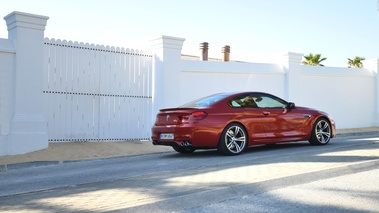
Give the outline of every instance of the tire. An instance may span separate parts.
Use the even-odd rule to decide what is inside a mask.
[[[226,126],[221,135],[217,148],[220,153],[224,155],[239,155],[247,146],[247,133],[245,129],[242,125],[236,123],[232,123],[227,126]]]
[[[310,136],[309,143],[312,145],[324,145],[328,144],[331,138],[332,130],[331,131],[331,126],[328,120],[324,118],[319,118],[315,123],[312,129],[311,138]]]
[[[177,152],[183,154],[187,154],[192,153],[196,150],[195,149],[187,147],[173,146],[173,149]]]

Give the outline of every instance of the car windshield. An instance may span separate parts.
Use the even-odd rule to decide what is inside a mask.
[[[206,107],[218,102],[227,96],[227,94],[217,94],[213,95],[198,99],[185,104],[179,107],[187,108],[200,107]]]

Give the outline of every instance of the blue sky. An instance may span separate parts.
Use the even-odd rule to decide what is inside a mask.
[[[145,49],[149,48],[149,41],[163,35],[185,38],[182,54],[199,55],[199,42],[209,42],[209,56],[221,58],[221,48],[225,45],[231,45],[231,59],[255,62],[267,62],[273,57],[289,52],[307,53],[320,53],[328,59],[322,63],[327,66],[346,67],[347,59],[357,56],[369,58],[379,58],[379,13],[376,0],[320,0],[316,1],[306,0],[157,0],[0,0],[0,16],[4,17],[13,11],[18,11],[42,15],[49,17],[44,36],[51,38],[104,45]],[[4,19],[0,27],[0,38],[7,38],[6,25]]]

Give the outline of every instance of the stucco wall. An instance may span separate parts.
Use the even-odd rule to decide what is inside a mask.
[[[286,66],[279,62],[270,64],[264,63],[228,62],[207,61],[179,60],[180,66],[177,71],[181,78],[170,83],[171,88],[179,91],[177,97],[172,97],[175,101],[165,102],[165,107],[175,107],[195,99],[215,93],[231,91],[262,91],[274,94],[278,96],[293,102],[300,106],[315,108],[328,113],[336,120],[338,129],[347,128],[354,128],[369,127],[378,125],[377,92],[377,72],[375,72],[375,67],[359,69],[352,68],[324,67],[307,66],[301,65],[301,61],[290,61],[291,66]],[[290,80],[288,80],[288,75],[292,75]]]
[[[283,97],[284,95],[285,74],[281,65],[275,64],[267,64],[231,62],[227,63],[223,62],[199,61],[190,61],[182,60],[181,80],[180,91],[181,89],[180,103],[185,103],[200,97],[220,92],[237,91],[263,91],[273,93]]]

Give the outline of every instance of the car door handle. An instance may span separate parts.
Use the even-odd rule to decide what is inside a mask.
[[[263,114],[266,115],[270,115],[270,112],[266,111],[263,111]]]

